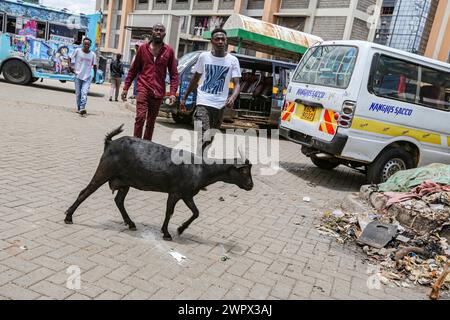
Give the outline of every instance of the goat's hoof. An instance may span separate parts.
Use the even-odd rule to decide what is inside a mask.
[[[138,230],[137,229],[135,225],[129,225],[129,230],[134,231]]]
[[[184,232],[185,228],[180,227],[177,229],[178,235],[180,235]]]
[[[172,239],[171,235],[164,235],[163,238],[163,240],[170,241],[172,241]]]
[[[65,223],[68,224],[73,224],[72,218],[67,218],[67,216],[64,220]]]

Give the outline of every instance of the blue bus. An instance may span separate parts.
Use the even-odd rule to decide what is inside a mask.
[[[100,40],[102,13],[97,13],[89,15],[71,13],[65,9],[59,10],[36,4],[25,3],[19,0],[0,0],[0,71],[7,82],[23,85],[33,83],[40,78],[47,79],[56,79],[62,82],[74,80],[74,74],[70,72],[68,59],[75,49],[80,46],[85,36],[93,40],[91,49],[96,53]],[[95,83],[103,83],[103,71],[98,70]]]

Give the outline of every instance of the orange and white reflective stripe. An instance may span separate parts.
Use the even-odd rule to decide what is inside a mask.
[[[282,117],[282,121],[290,121],[291,115],[294,110],[295,106],[295,104],[294,102],[290,102],[288,106],[284,112],[283,110]]]
[[[333,110],[325,109],[324,114],[323,120],[320,122],[319,127],[319,131],[332,135],[336,133],[337,124],[337,120],[334,118],[334,114],[335,114]]]

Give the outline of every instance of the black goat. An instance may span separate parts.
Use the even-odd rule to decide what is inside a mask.
[[[243,165],[235,159],[233,164],[194,164],[195,155],[179,149],[180,156],[186,156],[191,160],[190,164],[183,163],[177,164],[172,161],[172,153],[174,149],[148,141],[132,137],[122,137],[113,141],[111,139],[122,132],[123,125],[106,135],[104,151],[96,171],[88,186],[81,191],[77,199],[66,212],[65,223],[72,224],[72,215],[81,203],[107,181],[112,191],[118,190],[115,202],[125,222],[131,230],[136,230],[136,226],[127,213],[124,206],[124,200],[130,187],[145,191],[153,191],[169,193],[167,203],[165,219],[161,230],[165,240],[172,240],[171,236],[168,231],[168,224],[177,202],[182,199],[193,213],[192,217],[187,220],[177,229],[179,235],[200,215],[193,198],[202,188],[219,181],[234,184],[243,189],[249,191],[254,187],[251,175],[251,165],[247,159]]]

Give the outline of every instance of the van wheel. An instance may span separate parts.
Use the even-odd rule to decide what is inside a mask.
[[[172,113],[172,117],[175,122],[175,123],[180,124],[190,124],[192,121],[192,117],[188,115],[181,115],[176,113]]]
[[[31,72],[26,64],[18,60],[11,60],[7,61],[3,67],[3,74],[6,81],[11,83],[16,84],[24,85],[30,83],[32,77]]]
[[[410,169],[414,167],[413,157],[405,150],[401,148],[390,148],[385,150],[380,154],[377,157],[372,163],[367,166],[367,182],[377,184],[382,183],[389,179],[392,175],[398,171]]]
[[[311,162],[312,160],[313,164],[322,169],[329,170],[331,170],[335,168],[341,164],[335,160],[331,159],[327,159],[315,157],[311,157]]]

